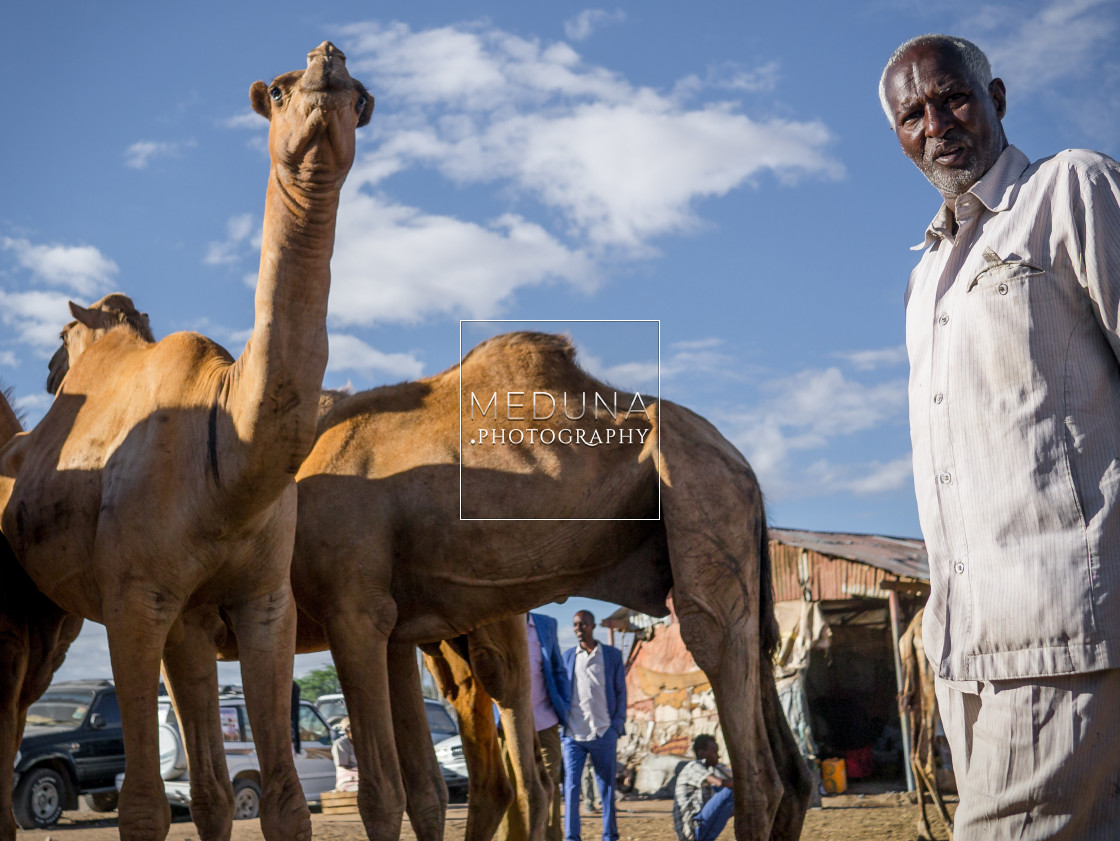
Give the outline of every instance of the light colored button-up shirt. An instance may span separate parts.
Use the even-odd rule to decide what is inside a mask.
[[[538,731],[546,729],[559,723],[559,718],[553,706],[544,677],[541,647],[535,624],[531,615],[526,613],[529,654],[529,664],[531,695],[535,727]]]
[[[578,645],[576,650],[572,688],[572,701],[567,724],[568,737],[578,741],[587,741],[603,736],[609,728],[611,721],[606,698],[606,676],[602,644],[597,644],[590,653]]]
[[[911,365],[909,396],[915,483],[920,519],[929,554],[931,593],[923,625],[926,652],[942,678],[963,681],[1008,679],[1091,671],[1120,666],[1120,212],[1120,168],[1115,161],[1090,151],[1070,150],[1032,164],[1010,145],[980,181],[956,201],[956,220],[945,205],[927,231],[923,257],[911,276],[906,305],[907,346]]]

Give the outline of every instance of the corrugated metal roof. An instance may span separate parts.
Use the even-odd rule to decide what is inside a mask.
[[[809,550],[825,556],[867,564],[896,575],[929,581],[928,559],[924,544],[922,540],[874,535],[809,531],[769,528],[769,538],[787,545]]]

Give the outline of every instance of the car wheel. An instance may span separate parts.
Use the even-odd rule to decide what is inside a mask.
[[[260,809],[261,790],[257,783],[247,778],[242,778],[235,781],[233,785],[234,799],[234,820],[258,818]]]
[[[84,799],[89,808],[95,812],[107,812],[115,810],[118,804],[119,793],[115,791],[110,792],[101,792],[85,795]]]
[[[48,828],[56,822],[61,815],[67,789],[65,781],[57,772],[49,768],[38,768],[26,774],[21,780],[14,794],[13,809],[17,823],[24,829]]]

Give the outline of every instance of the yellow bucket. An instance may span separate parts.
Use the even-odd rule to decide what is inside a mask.
[[[822,782],[826,792],[832,794],[840,794],[847,790],[847,781],[845,761],[841,758],[830,758],[822,760],[821,765]]]

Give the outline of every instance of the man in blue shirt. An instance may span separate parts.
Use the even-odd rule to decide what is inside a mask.
[[[573,626],[579,645],[564,652],[563,659],[572,689],[571,701],[563,741],[563,753],[565,769],[564,792],[565,809],[564,825],[567,841],[580,841],[579,786],[585,761],[590,757],[602,798],[602,841],[619,841],[614,798],[617,739],[624,733],[626,709],[625,670],[619,650],[594,639],[594,617],[589,611],[580,611],[574,617]]]

